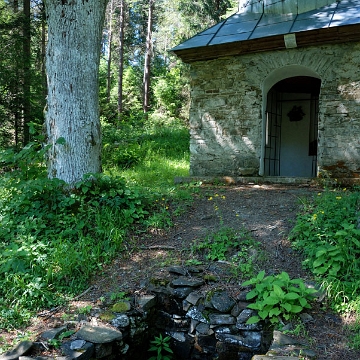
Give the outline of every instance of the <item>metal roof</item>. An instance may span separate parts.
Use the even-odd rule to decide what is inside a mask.
[[[236,42],[240,42],[274,36],[305,32],[315,30],[360,24],[360,0],[341,0],[330,5],[314,10],[299,14],[283,14],[261,13],[236,13],[225,20],[210,28],[198,34],[172,49],[175,53],[178,51],[203,47],[208,47]]]

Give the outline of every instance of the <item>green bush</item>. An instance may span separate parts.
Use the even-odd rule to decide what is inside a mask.
[[[288,273],[284,272],[275,276],[275,275],[265,276],[265,271],[261,271],[256,277],[244,282],[241,286],[253,286],[253,288],[246,296],[246,300],[256,300],[247,307],[256,310],[259,315],[252,316],[246,323],[251,324],[267,319],[273,324],[279,323],[281,318],[288,320],[295,316],[305,309],[311,307],[308,301],[313,299],[313,295],[317,290],[305,286],[304,282],[300,279],[290,279]]]
[[[0,251],[2,255],[0,259],[0,323],[6,327],[13,321],[19,323],[20,318],[28,317],[28,313],[43,307],[54,306],[66,297],[84,287],[92,274],[121,251],[124,237],[130,224],[143,221],[147,215],[147,202],[137,191],[129,189],[122,178],[102,175],[87,175],[71,191],[63,181],[34,175],[28,171],[21,171],[29,159],[33,159],[40,154],[33,153],[43,150],[31,146],[12,156],[13,162],[8,161],[10,152],[3,153],[4,157],[0,161],[7,171],[1,179],[0,202]]]
[[[336,308],[345,309],[351,301],[359,302],[358,293],[360,286],[359,282],[353,280],[360,278],[360,248],[359,207],[360,192],[356,191],[344,191],[327,191],[318,194],[314,202],[306,206],[303,213],[298,216],[296,224],[290,235],[295,247],[303,252],[305,257],[303,264],[312,271],[328,291]]]

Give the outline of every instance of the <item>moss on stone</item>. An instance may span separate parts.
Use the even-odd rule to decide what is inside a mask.
[[[106,311],[99,316],[102,321],[109,322],[115,318],[116,317],[112,311],[108,310]]]
[[[127,311],[130,310],[131,306],[129,302],[127,301],[121,301],[119,302],[114,304],[112,308],[112,311],[118,313],[122,313]]]

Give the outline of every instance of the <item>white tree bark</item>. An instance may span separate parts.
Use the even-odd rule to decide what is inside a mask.
[[[48,91],[46,122],[48,141],[51,146],[49,153],[48,166],[48,174],[50,178],[59,178],[71,185],[82,179],[83,175],[87,173],[97,173],[101,171],[101,136],[99,111],[98,77],[102,34],[106,5],[108,0],[45,0],[46,12],[48,23],[48,40],[46,60]]]

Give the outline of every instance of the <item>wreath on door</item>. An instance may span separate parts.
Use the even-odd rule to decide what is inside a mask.
[[[294,105],[292,109],[287,113],[287,117],[288,116],[290,121],[293,122],[301,121],[306,114],[303,112],[302,107],[303,106],[298,106]]]

